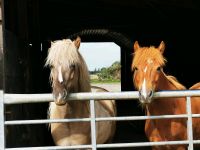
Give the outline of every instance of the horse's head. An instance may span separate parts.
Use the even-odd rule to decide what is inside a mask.
[[[137,41],[134,44],[134,55],[132,63],[132,69],[134,72],[133,76],[133,80],[135,87],[139,92],[139,101],[143,104],[147,104],[151,103],[154,91],[156,90],[156,86],[157,86],[160,75],[162,71],[162,67],[164,66],[165,62],[165,60],[162,54],[163,54],[165,47],[165,45],[163,41],[162,41],[158,47],[151,46],[149,47],[140,47]]]
[[[69,93],[73,92],[77,92],[78,82],[79,78],[78,77],[79,72],[78,68],[79,62],[79,54],[78,49],[80,45],[81,40],[79,36],[73,43],[70,39],[58,41],[52,43],[50,50],[49,48],[49,53],[47,59],[46,65],[50,65],[51,67],[51,73],[50,77],[52,82],[53,94],[55,103],[58,105],[63,105],[66,103],[66,99]]]

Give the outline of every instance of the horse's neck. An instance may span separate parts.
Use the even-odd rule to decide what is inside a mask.
[[[148,107],[147,112],[150,115],[164,115],[169,114],[184,113],[185,111],[185,102],[184,98],[176,98],[176,100],[174,100],[174,98],[158,98],[154,100],[153,101]],[[159,83],[157,87],[156,88],[157,91],[164,90],[179,90],[175,84],[169,80],[169,79],[163,72],[159,79],[158,83]]]
[[[58,106],[53,103],[53,105],[51,102],[50,108],[50,116],[53,118],[85,118],[89,117],[90,114],[89,101],[82,100],[80,101],[73,100],[71,101],[67,101],[65,105],[61,106]],[[81,89],[75,88],[77,89],[73,89],[73,93],[84,92],[84,91],[79,90]],[[53,115],[51,112],[54,112]]]
[[[89,117],[90,113],[89,108],[89,102],[87,101],[71,101],[67,103],[66,106],[67,109],[65,110],[68,110],[66,118],[67,117],[74,118]]]
[[[89,101],[67,101],[67,104],[63,107],[62,111],[64,112],[65,110],[65,118],[74,118],[89,117],[90,113],[89,106]],[[71,93],[86,92],[91,92],[90,79],[89,73],[87,67],[87,66],[82,56],[79,53],[80,62],[81,62],[78,68],[78,71],[79,73],[77,77],[78,79],[78,83],[71,92]]]
[[[176,86],[173,84],[163,72],[161,72],[161,76],[159,78],[158,84],[156,88],[156,91],[165,90],[177,90]]]
[[[58,118],[56,119],[61,118],[59,119],[66,118],[85,118],[89,117],[90,114],[88,110],[90,110],[86,107],[88,107],[88,104],[83,101],[79,102],[75,101],[66,101],[68,102],[64,105],[60,106],[57,105],[53,102],[50,103],[49,112],[49,117],[53,119]]]
[[[85,101],[81,100],[83,101],[71,101],[67,102],[67,108],[69,115],[75,117],[75,118],[78,117],[88,117],[90,113],[89,108],[89,101]],[[91,90],[89,75],[86,71],[87,71],[86,68],[87,70],[86,66],[82,66],[82,68],[79,68],[79,76],[78,85],[74,88],[72,92],[74,93],[83,92],[90,92]],[[83,75],[82,72],[84,71],[85,71]]]
[[[79,75],[78,79],[79,77],[78,84],[78,92],[91,92],[90,77],[88,69],[86,64],[83,58],[80,54],[79,52],[79,56],[81,64],[81,66],[80,64],[78,71],[79,69]]]

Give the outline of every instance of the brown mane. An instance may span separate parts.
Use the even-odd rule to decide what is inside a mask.
[[[200,89],[200,82],[197,83],[193,85],[193,86],[189,88],[191,90],[196,89]]]
[[[174,76],[168,75],[166,76],[167,78],[178,90],[183,90],[187,88],[180,83],[178,81]]]
[[[151,46],[149,47],[140,47],[140,50],[135,51],[134,56],[134,58],[132,64],[132,69],[139,64],[146,63],[148,59],[150,59],[156,61],[160,66],[164,66],[167,61],[157,48],[153,47],[155,46]],[[166,75],[164,74],[169,81],[178,89],[183,90],[181,89],[186,89],[183,85],[179,83],[177,79],[173,76],[169,75]]]
[[[140,47],[137,41],[134,44],[134,56],[132,64],[132,68],[134,71],[133,77],[133,81],[135,86],[138,91],[139,98],[138,98],[141,105],[144,106],[147,116],[172,115],[178,115],[187,113],[187,104],[186,97],[165,97],[153,98],[153,92],[167,90],[173,91],[180,90],[185,90],[186,88],[173,76],[164,74],[162,67],[165,65],[166,59],[162,56],[165,49],[165,45],[162,40],[158,47]],[[147,137],[150,142],[171,141],[182,141],[188,139],[187,130],[187,118],[168,118],[166,119],[146,119],[145,124],[145,133]],[[152,150],[184,150],[188,149],[188,144],[172,145],[166,145],[168,144],[160,146],[152,146]],[[193,137],[196,141],[200,139],[200,118],[192,118]],[[197,96],[191,96],[191,112],[194,114],[200,114],[200,98]],[[193,85],[190,90],[200,89],[200,82]],[[195,145],[195,149],[199,149]]]
[[[158,62],[161,66],[164,66],[166,61],[166,60],[163,56],[158,49],[153,46],[149,46],[151,47],[141,47],[140,50],[135,51],[134,55],[134,59],[132,63],[132,69],[139,64],[144,63],[146,63],[147,59],[147,58]]]

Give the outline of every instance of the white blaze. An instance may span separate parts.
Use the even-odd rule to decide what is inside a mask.
[[[60,92],[57,99],[60,100],[62,98],[62,94]]]
[[[146,79],[144,78],[141,91],[141,95],[145,96],[143,97],[146,98],[147,98],[147,94],[146,83]]]
[[[58,80],[61,84],[63,82],[63,78],[61,68],[61,66],[59,66],[58,69]]]
[[[146,80],[145,77],[142,84],[141,94],[145,99],[147,96],[146,84]],[[144,69],[144,73],[146,74],[147,70],[147,65]]]
[[[153,60],[149,59],[147,61],[148,65],[149,64],[153,63]]]
[[[144,70],[144,73],[148,72],[147,71],[147,65]]]

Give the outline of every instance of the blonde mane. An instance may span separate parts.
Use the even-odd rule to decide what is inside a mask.
[[[79,71],[79,86],[80,91],[78,92],[90,92],[91,90],[90,83],[89,72],[86,64],[83,58],[79,52],[77,48],[74,43],[69,39],[64,39],[62,40],[58,40],[54,42],[52,42],[51,46],[48,51],[48,54],[45,66],[51,66],[57,68],[61,66],[63,68],[69,68],[71,64],[72,65],[76,65],[78,67]],[[51,71],[50,78],[52,81],[52,73]]]
[[[79,59],[79,55],[76,47],[73,42],[69,39],[62,39],[64,40],[60,40],[53,42],[52,42],[51,46],[48,51],[48,56],[46,61],[45,66],[49,65],[50,66],[56,67],[60,66],[64,66],[69,67],[70,64],[78,63],[80,61]]]
[[[134,56],[134,58],[132,64],[132,69],[136,67],[139,64],[146,63],[147,61],[147,59],[149,59],[153,60],[157,62],[162,66],[164,66],[166,61],[166,60],[163,56],[158,49],[153,46],[149,46],[151,47],[141,47],[139,50],[135,51]]]
[[[74,44],[70,39],[65,39],[61,40],[58,40],[54,42],[51,43],[51,46],[48,51],[48,55],[46,61],[45,66],[51,66],[57,68],[60,66],[62,67],[69,68],[72,64],[77,66],[79,70],[79,92],[90,92],[91,90],[90,82],[89,73],[87,66],[83,58],[79,52],[77,48]],[[55,106],[50,104],[48,111],[48,119],[49,117],[52,109],[53,108],[50,108]],[[51,70],[50,75],[50,79],[52,85],[54,81],[53,80],[53,73]],[[89,112],[89,103],[87,107],[87,108]]]
[[[78,93],[81,92],[89,92],[91,91],[89,71],[85,62],[78,50],[81,40],[77,38],[77,39],[72,42],[71,40],[67,39],[53,42],[49,49],[46,64],[44,65],[52,67],[51,70],[52,86],[54,98],[54,102],[50,102],[49,110],[48,114],[48,118],[53,119],[86,118],[90,117],[90,101],[71,101],[67,100],[67,96],[74,92]],[[55,145],[62,146],[84,145],[91,143],[91,128],[89,122],[78,122],[74,123],[70,122],[58,122],[54,123],[50,123],[49,126],[51,130],[51,134]],[[114,121],[104,121],[96,123],[96,143],[105,143],[111,140],[115,132],[116,124]],[[103,102],[95,101],[95,115],[98,117],[116,117],[116,110],[115,101],[105,100],[101,100]]]

